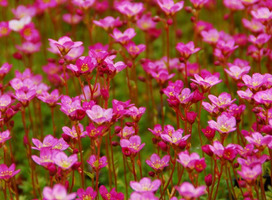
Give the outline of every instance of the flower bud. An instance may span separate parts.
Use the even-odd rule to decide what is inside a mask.
[[[159,16],[155,16],[151,19],[155,22],[159,22],[161,20]]]
[[[161,150],[166,152],[168,148],[167,144],[162,141],[161,140],[158,144],[158,145],[161,149]]]
[[[148,173],[150,177],[154,177],[155,175],[156,174],[152,171],[148,172]]]
[[[77,162],[73,164],[72,169],[75,170],[76,170],[80,167],[81,163],[82,162]]]
[[[74,150],[73,148],[73,154],[75,154],[79,153],[79,150],[75,148]]]
[[[13,55],[14,58],[18,60],[22,60],[22,54],[18,52],[15,52]]]
[[[55,165],[56,164],[50,163],[47,168],[49,171],[50,176],[53,176],[57,173],[57,169]]]
[[[205,182],[208,187],[211,186],[213,181],[212,174],[207,174],[209,175],[205,176]]]
[[[69,143],[71,139],[72,138],[68,135],[64,134],[62,134],[62,138],[63,138],[65,142]]]
[[[189,111],[191,112],[187,112],[186,115],[187,121],[191,124],[193,124],[194,123],[197,116],[197,113],[193,111]]]
[[[112,146],[119,146],[119,142],[115,141],[112,141],[111,145],[112,143]]]
[[[62,65],[65,63],[65,60],[61,58],[59,61],[59,64]]]
[[[122,148],[122,151],[124,155],[128,157],[129,156],[131,155],[131,150],[130,152],[129,148],[125,147],[126,148]]]
[[[204,145],[201,147],[203,152],[207,154],[209,156],[213,156],[213,153],[209,146],[210,145]]]
[[[169,19],[168,18],[167,23],[169,26],[173,24],[173,20],[172,19]]]

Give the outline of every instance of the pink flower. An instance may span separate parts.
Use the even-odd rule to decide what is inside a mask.
[[[124,194],[121,192],[117,193],[114,187],[109,193],[107,189],[104,185],[101,185],[99,188],[99,192],[104,200],[113,200],[111,199],[118,200],[124,200]]]
[[[17,32],[18,32],[23,29],[25,25],[29,24],[31,21],[31,17],[27,16],[25,17],[24,17],[18,20],[14,19],[15,20],[10,20],[9,23],[9,28],[14,31]]]
[[[10,133],[10,131],[9,130],[5,130],[7,131],[0,132],[0,145],[2,145],[8,140],[11,138]]]
[[[239,0],[224,0],[224,5],[228,8],[233,11],[238,10],[243,10],[244,8],[244,7],[241,1]]]
[[[65,14],[62,16],[63,21],[64,21],[69,24],[77,24],[82,20],[82,16],[75,14],[74,15],[69,13]]]
[[[262,23],[255,19],[252,19],[252,21],[250,21],[246,19],[242,19],[242,22],[245,28],[249,29],[250,31],[255,33],[264,32],[262,31],[266,28],[265,27]]]
[[[0,37],[7,36],[10,34],[11,30],[9,27],[9,22],[2,21],[1,23],[0,21]]]
[[[161,171],[166,167],[169,165],[170,157],[169,155],[165,155],[161,160],[160,157],[156,154],[152,154],[150,158],[150,160],[146,160],[146,162],[150,167],[156,171]]]
[[[66,188],[63,185],[59,184],[55,184],[53,188],[52,189],[49,187],[45,187],[43,190],[43,200],[74,200],[76,196],[76,193],[67,194]]]
[[[112,108],[106,109],[101,108],[99,105],[95,105],[90,109],[92,110],[87,110],[86,112],[89,118],[93,121],[98,124],[101,124],[106,122],[110,122],[112,118],[113,114],[113,112]]]
[[[75,120],[82,120],[85,116],[86,113],[85,112],[81,105],[81,101],[79,97],[71,98],[68,96],[64,95],[61,99],[61,103],[57,103],[62,106],[61,107],[60,110],[67,115],[70,119],[74,121]]]
[[[146,47],[144,44],[135,45],[135,43],[131,41],[128,43],[127,43],[125,47],[130,55],[131,55],[132,58],[136,58],[141,52],[145,51]]]
[[[144,7],[143,3],[133,3],[129,1],[125,0],[125,1],[120,2],[122,3],[117,3],[115,6],[118,11],[123,14],[130,18],[134,16],[136,16],[143,12],[144,8]]]
[[[14,163],[9,166],[11,167],[6,167],[8,166],[4,164],[0,164],[0,179],[5,180],[3,181],[7,181],[13,177],[21,171],[20,169],[15,171],[15,165]]]
[[[87,10],[92,7],[92,6],[95,2],[95,0],[73,0],[72,3],[76,6],[77,6],[84,10]]]
[[[200,9],[210,0],[190,0],[190,2],[194,5],[192,6],[196,9]]]
[[[191,55],[199,51],[201,49],[199,48],[195,48],[194,45],[193,41],[191,41],[186,44],[182,43],[178,43],[176,46],[176,48],[179,52],[182,55],[180,56],[186,60],[188,60]]]
[[[204,41],[210,44],[215,45],[218,41],[220,36],[218,31],[215,29],[211,29],[207,31],[201,31],[201,36],[203,37],[203,41]]]
[[[140,136],[136,135],[135,136],[131,136],[128,141],[128,139],[121,139],[120,142],[120,146],[123,148],[121,149],[128,148],[129,151],[135,154],[139,152],[145,145],[145,143],[142,143],[141,145],[141,140]]]
[[[16,48],[20,51],[26,54],[32,54],[36,52],[40,51],[41,43],[41,42],[34,43],[32,42],[27,42],[29,41],[25,42],[20,45],[16,45]]]
[[[165,13],[167,15],[173,15],[177,12],[182,9],[184,5],[184,1],[181,1],[176,3],[175,4],[173,0],[157,0],[157,2],[160,7]]]
[[[94,20],[93,19],[93,23],[98,26],[103,28],[104,29],[106,30],[104,31],[108,31],[114,28],[118,27],[122,25],[122,23],[119,19],[119,17],[116,18],[116,19],[111,16],[108,16],[103,19],[98,20],[100,21]]]
[[[96,66],[97,63],[95,59],[90,57],[91,56],[87,56],[85,57],[83,56],[79,58],[76,61],[75,65],[71,64],[66,67],[75,73],[74,74],[77,76],[80,76],[82,74],[88,74],[92,72]]]
[[[243,75],[247,74],[250,70],[251,67],[247,66],[249,67],[245,67],[241,68],[237,66],[233,65],[234,66],[229,67],[229,71],[228,69],[223,69],[235,80],[239,80],[241,79]]]
[[[237,171],[238,174],[245,180],[249,183],[250,183],[255,180],[256,180],[258,176],[262,174],[262,168],[260,164],[259,164],[255,165],[255,166],[251,168],[252,167],[248,167],[243,165],[242,164],[241,171]]]
[[[223,81],[221,80],[220,80],[218,76],[214,75],[206,76],[203,78],[197,74],[194,74],[195,81],[194,79],[192,79],[190,80],[196,83],[201,86],[201,89],[202,87],[204,91],[206,91],[212,87],[213,86]]]
[[[160,199],[156,197],[153,192],[143,192],[145,193],[132,192],[130,196],[129,200],[158,200]]]
[[[56,89],[52,91],[50,95],[48,92],[44,91],[43,91],[41,95],[38,95],[38,99],[39,99],[45,103],[46,103],[50,106],[53,107],[58,103],[56,102],[60,99],[61,95],[60,97],[59,93],[58,89]]]
[[[252,10],[251,12],[251,16],[252,14],[253,18],[258,20],[262,22],[266,22],[271,19],[272,19],[272,12],[266,7],[261,7],[256,10]]]
[[[187,140],[191,135],[189,134],[183,137],[182,138],[183,130],[181,129],[177,129],[179,130],[172,132],[174,133],[168,134],[161,134],[161,138],[165,141],[175,145],[178,146],[181,144],[184,145],[184,142],[185,144]]]
[[[7,74],[8,74],[12,67],[12,65],[8,63],[4,63],[0,68],[0,80],[4,80],[3,79],[6,75]],[[1,33],[1,29],[0,31]]]
[[[253,96],[253,94],[249,88],[247,88],[246,91],[242,91],[242,90],[237,91],[237,93],[239,97],[248,101],[252,101],[251,100]]]
[[[102,169],[103,168],[108,165],[107,158],[106,156],[103,156],[100,158],[98,160],[96,155],[91,155],[88,161],[86,162],[91,165],[91,166],[95,171],[98,170]]]
[[[85,189],[80,188],[77,190],[77,194],[79,198],[75,199],[78,200],[94,200],[96,198],[97,194],[97,192],[92,189],[94,188],[90,187],[87,187],[86,191],[83,190]]]
[[[208,121],[209,126],[213,129],[217,130],[218,131],[222,134],[227,134],[236,130],[236,121],[235,117],[227,115],[228,114],[224,113],[218,117],[216,122],[213,120]]]
[[[67,54],[71,49],[79,47],[83,44],[81,41],[73,42],[72,39],[66,36],[60,37],[58,41],[52,39],[48,39],[49,41],[50,48],[48,50],[53,53],[57,54],[59,53],[64,56],[67,55]]]
[[[228,93],[224,92],[222,93],[217,97],[213,95],[208,95],[208,97],[212,103],[218,107],[220,109],[225,109],[231,105],[236,99],[231,100],[231,95]]]
[[[254,98],[254,99],[257,103],[262,104],[267,108],[271,108],[270,107],[272,104],[272,90],[271,88],[263,91],[260,91],[255,94],[253,98]]]
[[[151,13],[146,14],[142,15],[142,17],[141,18],[137,20],[137,25],[140,29],[144,31],[148,31],[148,30],[156,28],[156,21],[155,23],[152,19]]]
[[[53,158],[54,161],[56,165],[63,169],[64,170],[70,169],[78,160],[77,156],[78,155],[74,154],[69,157],[64,153],[62,152],[60,152],[56,154]]]
[[[39,157],[35,155],[33,155],[31,156],[34,161],[35,162],[39,165],[46,167],[47,167],[52,163],[54,163],[54,159],[55,155],[59,152],[58,151],[49,149],[50,148],[44,148],[40,150],[40,155]]]
[[[161,181],[157,179],[153,181],[152,182],[150,178],[143,177],[145,178],[143,178],[138,182],[134,181],[130,181],[130,185],[133,190],[139,193],[149,192],[153,192],[157,191],[157,190],[160,186],[161,185]]]
[[[249,143],[254,144],[257,148],[262,149],[263,149],[269,144],[272,139],[272,137],[270,135],[262,136],[262,134],[258,132],[253,132],[251,136],[246,136],[245,138]]]
[[[261,34],[260,34],[256,37],[253,35],[249,35],[248,39],[249,41],[249,42],[253,43],[256,47],[260,49],[270,40],[271,36],[267,34],[263,33]]]
[[[16,98],[24,107],[28,106],[29,102],[36,96],[36,91],[34,90],[30,90],[27,92],[25,92],[21,90],[16,90],[15,93],[14,98]]]
[[[11,104],[12,102],[10,95],[6,94],[4,94],[0,96],[0,110],[3,114]]]
[[[195,199],[206,193],[206,186],[200,186],[196,188],[190,183],[188,182],[183,182],[181,186],[177,186],[175,187],[177,191],[178,191],[180,195],[184,197],[184,198],[189,200],[190,199]]]
[[[115,40],[117,42],[121,43],[123,45],[125,44],[135,36],[136,34],[135,30],[133,28],[129,28],[124,31],[123,33],[116,28],[114,29],[112,34],[110,34]]]
[[[29,17],[34,17],[36,13],[36,8],[33,6],[28,6],[28,7],[23,5],[19,5],[16,9],[11,9],[12,12],[17,19],[20,19],[24,17],[31,16]]]
[[[177,162],[181,163],[183,167],[189,169],[189,170],[193,170],[195,168],[195,164],[196,160],[199,160],[200,158],[200,156],[196,153],[188,154],[190,153],[186,150],[187,151],[181,152],[179,153],[178,156]]]
[[[75,126],[73,126],[71,130],[70,128],[66,126],[65,125],[62,129],[64,133],[65,134],[69,136],[74,139],[78,139],[78,134]],[[81,138],[86,136],[87,134],[86,130],[85,132],[84,129],[83,125],[79,123],[78,125],[79,133],[80,131],[80,136]]]
[[[243,75],[242,79],[246,86],[252,91],[258,91],[261,86],[266,82],[266,76],[258,73],[254,73],[251,78],[249,75]]]
[[[142,115],[145,113],[146,109],[145,107],[140,107],[138,108],[134,106],[133,106],[129,108],[127,114],[132,117],[133,120],[137,122],[141,119]]]

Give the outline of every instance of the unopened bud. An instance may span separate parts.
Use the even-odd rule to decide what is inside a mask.
[[[208,187],[211,186],[213,181],[212,174],[207,174],[209,175],[205,176],[205,182]]]

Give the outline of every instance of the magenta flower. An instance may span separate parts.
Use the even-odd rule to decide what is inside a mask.
[[[239,80],[241,79],[243,75],[247,74],[250,70],[251,67],[247,66],[249,67],[245,67],[241,68],[237,66],[233,65],[234,66],[229,67],[229,69],[223,69],[235,80]]]
[[[237,162],[241,165],[243,166],[243,165],[251,168],[259,164],[261,164],[261,165],[267,161],[271,159],[268,155],[265,154],[261,156],[251,155],[249,154],[252,153],[252,149],[249,149],[248,155],[242,155],[240,156],[244,156],[247,158],[245,159],[241,158],[237,158]],[[257,149],[256,151],[258,151]],[[241,154],[240,152],[239,154]]]
[[[241,0],[224,0],[223,2],[226,7],[233,11],[239,10],[243,10],[244,8],[243,4],[242,4]]]
[[[249,35],[249,39],[248,37],[249,42],[253,43],[256,47],[260,49],[270,40],[271,36],[267,34],[263,33],[261,34],[260,34],[256,37],[253,35]]]
[[[150,73],[150,75],[155,79],[159,82],[157,83],[163,84],[167,81],[171,79],[171,78],[175,76],[174,72],[173,74],[169,74],[169,72],[165,69],[161,69],[157,71],[158,72],[152,71]]]
[[[165,141],[175,145],[178,146],[181,142],[182,144],[186,143],[187,139],[192,135],[189,134],[183,137],[182,138],[183,130],[181,129],[177,129],[179,130],[175,131],[173,133],[169,134],[169,133],[164,134],[166,133],[161,134],[161,138]]]
[[[191,55],[199,51],[201,49],[199,48],[195,48],[194,45],[193,41],[191,41],[186,44],[182,43],[178,43],[176,46],[177,52],[178,50],[182,58],[185,58],[183,59],[188,60]]]
[[[178,96],[177,94],[177,98],[180,104],[185,105],[191,102],[191,101],[193,97],[193,93],[190,92],[192,91],[188,88],[184,88]]]
[[[18,32],[23,29],[25,25],[29,24],[31,21],[31,17],[29,16],[25,16],[27,17],[24,17],[18,20],[14,19],[9,21],[9,29],[14,30],[12,31]]]
[[[137,122],[141,119],[142,116],[145,112],[146,108],[144,107],[136,108],[138,107],[133,106],[128,109],[128,113],[127,114],[132,117],[133,120]]]
[[[210,44],[215,45],[218,41],[220,36],[218,31],[215,29],[211,29],[207,31],[203,30],[205,31],[201,31],[201,36],[203,37],[203,41],[204,41]]]
[[[59,53],[63,56],[67,55],[67,54],[71,49],[79,47],[83,44],[81,41],[75,42],[72,41],[72,39],[66,36],[60,37],[58,41],[52,39],[48,39],[49,41],[50,48],[48,50],[53,53],[57,54]]]
[[[246,136],[245,139],[250,143],[255,145],[253,146],[255,146],[259,149],[263,149],[270,143],[271,139],[272,139],[270,135],[263,136],[262,134],[258,132],[253,132],[251,136]]]
[[[66,188],[63,185],[59,184],[55,184],[53,188],[52,189],[49,187],[45,187],[43,190],[43,200],[74,200],[76,196],[76,193],[67,194]]]
[[[78,134],[75,126],[73,126],[71,130],[69,127],[65,126],[62,129],[64,134],[69,136],[74,139],[78,139]],[[86,130],[85,132],[84,129],[83,125],[79,123],[78,126],[80,134],[80,136],[81,138],[86,136],[87,134]]]
[[[222,82],[217,75],[214,75],[206,76],[203,78],[197,74],[194,74],[194,78],[196,79],[192,79],[190,80],[196,83],[205,91],[206,91],[212,87],[213,86],[221,82]]]
[[[141,144],[141,140],[140,136],[136,135],[129,138],[129,140],[127,139],[121,139],[120,142],[120,146],[123,148],[121,149],[128,148],[129,151],[136,154],[137,153],[145,146],[145,143]]]
[[[39,157],[35,155],[33,155],[31,156],[34,162],[35,162],[39,165],[46,167],[47,167],[52,163],[54,163],[54,159],[55,155],[59,152],[58,151],[49,149],[50,148],[44,148],[40,150],[40,155]]]
[[[222,93],[217,97],[213,95],[208,95],[208,97],[212,103],[218,107],[219,109],[223,109],[223,110],[230,106],[236,99],[231,100],[231,95],[228,93],[224,92]]]
[[[82,107],[81,105],[81,101],[79,97],[71,98],[69,96],[63,95],[61,99],[61,103],[57,103],[62,106],[61,107],[60,110],[68,116],[72,121],[77,120],[82,120],[85,116],[85,111]]]
[[[117,3],[115,6],[118,11],[123,14],[130,18],[134,16],[136,16],[143,12],[144,8],[144,7],[143,3],[135,3],[128,1],[122,1],[121,3]]]
[[[239,97],[248,101],[252,101],[251,100],[253,96],[253,94],[249,88],[247,88],[246,91],[242,91],[242,90],[237,91],[237,93]]]
[[[85,57],[83,56],[79,58],[76,61],[75,65],[73,64],[68,65],[67,68],[71,70],[76,76],[80,76],[82,74],[88,74],[93,71],[93,70],[96,66],[97,62],[95,61],[97,60],[88,56]]]
[[[39,42],[35,43],[31,42],[26,41],[28,42],[25,42],[20,45],[16,45],[16,48],[20,51],[26,54],[32,54],[36,52],[40,51],[40,49],[41,43]]]
[[[90,109],[92,110],[87,110],[86,112],[89,118],[93,121],[98,124],[101,124],[106,122],[110,122],[112,118],[113,114],[113,112],[112,108],[106,109],[101,108],[99,105],[95,105]]]
[[[133,190],[139,193],[149,192],[153,192],[157,191],[157,190],[160,186],[161,185],[161,181],[157,179],[153,181],[152,182],[150,178],[143,177],[145,178],[143,178],[138,182],[134,181],[130,181],[130,185]]]
[[[155,125],[153,130],[149,128],[148,129],[154,136],[159,137],[160,137],[160,136],[162,133],[163,132],[161,124],[157,124]]]
[[[8,166],[4,164],[0,164],[0,179],[5,180],[3,181],[7,181],[13,177],[21,171],[20,169],[15,171],[15,165],[14,163],[9,166],[11,167],[6,167]]]
[[[219,114],[219,110],[217,106],[213,104],[211,104],[207,102],[202,102],[202,105],[205,110],[211,114],[211,115],[216,116]]]
[[[129,200],[159,200],[159,198],[155,196],[153,192],[143,192],[145,193],[132,192],[130,196]]]
[[[0,22],[0,38],[4,36],[8,36],[10,34],[11,30],[9,27],[9,23],[4,21]]]
[[[136,34],[135,30],[133,28],[129,28],[124,31],[123,33],[116,28],[114,29],[112,34],[110,34],[115,40],[117,42],[121,43],[123,45],[125,44],[133,38]]]
[[[256,10],[252,10],[251,12],[251,16],[252,14],[253,18],[258,20],[262,22],[266,22],[270,20],[271,18],[272,20],[272,12],[266,7],[261,7]]]
[[[236,149],[237,148],[236,145],[232,144],[230,144],[225,147],[218,141],[214,141],[213,144],[214,145],[208,145],[211,151],[219,158],[223,158],[230,161],[233,161],[236,156],[238,152]]]
[[[16,90],[15,93],[14,98],[16,98],[24,107],[28,106],[29,102],[36,96],[36,91],[34,90],[30,90],[27,92],[25,92],[21,90]]]
[[[95,171],[98,170],[102,169],[103,168],[108,165],[107,158],[106,156],[103,156],[100,158],[98,160],[96,155],[91,155],[88,161],[87,161]]]
[[[222,134],[227,134],[236,130],[236,121],[235,117],[227,115],[228,114],[224,113],[218,117],[216,122],[213,120],[208,121],[209,126],[213,129],[217,130],[218,131]]]
[[[243,165],[242,164],[241,171],[237,171],[238,174],[245,180],[249,183],[250,183],[255,180],[256,180],[258,176],[262,174],[262,168],[260,164],[259,164],[255,165],[255,166],[251,168],[252,167],[248,167]]]
[[[78,155],[74,154],[69,157],[64,153],[62,152],[60,152],[56,154],[53,159],[56,165],[63,169],[64,170],[70,169],[78,160],[77,156]]]
[[[52,91],[50,95],[48,92],[44,91],[43,91],[40,96],[39,94],[37,98],[44,102],[45,103],[47,103],[50,107],[54,107],[57,103],[57,101],[60,99],[61,95],[60,97],[59,93],[58,89],[56,89]]]
[[[144,31],[148,31],[148,30],[156,28],[156,21],[155,23],[152,19],[151,13],[146,14],[142,15],[142,17],[141,18],[137,20],[137,25],[140,29]]]
[[[175,187],[177,191],[178,191],[180,195],[184,197],[184,198],[189,200],[193,199],[192,200],[197,198],[201,196],[206,193],[206,186],[200,186],[196,188],[190,183],[188,182],[183,182],[181,186],[177,186]]]
[[[141,52],[145,51],[146,47],[144,44],[137,45],[136,46],[134,42],[131,41],[127,43],[125,47],[130,55],[131,55],[132,58],[136,58]]]
[[[250,31],[256,33],[263,32],[263,31],[265,27],[262,23],[255,19],[253,19],[250,21],[246,19],[242,19],[242,22],[245,28],[249,29]]]
[[[111,16],[108,16],[103,19],[98,20],[100,21],[94,20],[93,19],[93,23],[98,26],[101,27],[107,31],[108,31],[114,28],[118,27],[122,25],[122,23],[119,19],[119,17],[116,18],[116,19]]]
[[[104,185],[101,185],[99,188],[99,192],[103,199],[104,200],[113,200],[111,199],[118,200],[124,200],[124,194],[121,192],[117,193],[114,187],[109,193],[107,189]]]
[[[83,190],[85,189],[79,188],[77,191],[77,196],[80,197],[75,200],[94,200],[96,197],[97,196],[97,192],[92,189],[94,188],[90,187],[87,187],[86,191]]]
[[[258,73],[254,73],[251,78],[249,75],[244,75],[242,78],[243,81],[246,86],[252,91],[258,91],[261,86],[266,82],[266,76]]]
[[[190,153],[186,150],[187,151],[181,152],[179,153],[178,156],[177,162],[181,163],[183,167],[189,169],[189,170],[193,170],[195,168],[195,164],[196,160],[199,160],[200,158],[200,156],[196,153],[188,154]]]
[[[63,21],[69,24],[73,24],[71,25],[78,24],[81,20],[82,22],[82,16],[75,14],[73,14],[67,13],[62,16]]]
[[[175,4],[173,0],[157,0],[157,2],[160,7],[164,12],[167,15],[173,15],[177,12],[182,9],[184,5],[184,1],[181,1],[176,3]]]
[[[95,0],[73,0],[72,2],[74,5],[79,7],[83,10],[87,10],[92,7],[95,2]]]
[[[11,138],[10,133],[10,131],[9,130],[5,130],[7,131],[0,132],[0,145],[2,145],[8,140]]]
[[[169,155],[165,155],[161,160],[160,157],[156,154],[152,154],[150,158],[150,160],[146,160],[146,162],[150,167],[156,171],[161,171],[166,167],[169,165],[170,157]]]
[[[270,107],[272,103],[272,90],[270,87],[270,89],[262,91],[257,92],[254,96],[255,97],[253,97],[256,102],[260,104],[263,104],[266,108],[270,108]]]
[[[120,129],[119,133],[116,135],[124,139],[128,139],[130,137],[135,134],[135,129],[132,127],[126,126],[122,129]]]
[[[10,95],[6,94],[2,94],[4,95],[0,96],[0,110],[3,114],[11,104],[12,102]]]
[[[7,74],[8,74],[12,67],[12,65],[8,63],[4,63],[0,68],[0,80],[4,80],[3,79],[6,75]],[[1,33],[1,28],[0,31]]]

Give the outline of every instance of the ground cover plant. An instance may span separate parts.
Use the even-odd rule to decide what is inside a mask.
[[[272,167],[271,163],[272,147],[272,0],[187,0],[183,1],[161,0],[130,1],[124,0],[0,0],[0,42],[1,46],[0,81],[0,179],[1,199],[85,200],[92,199],[117,200],[148,200],[241,199],[272,200]]]

